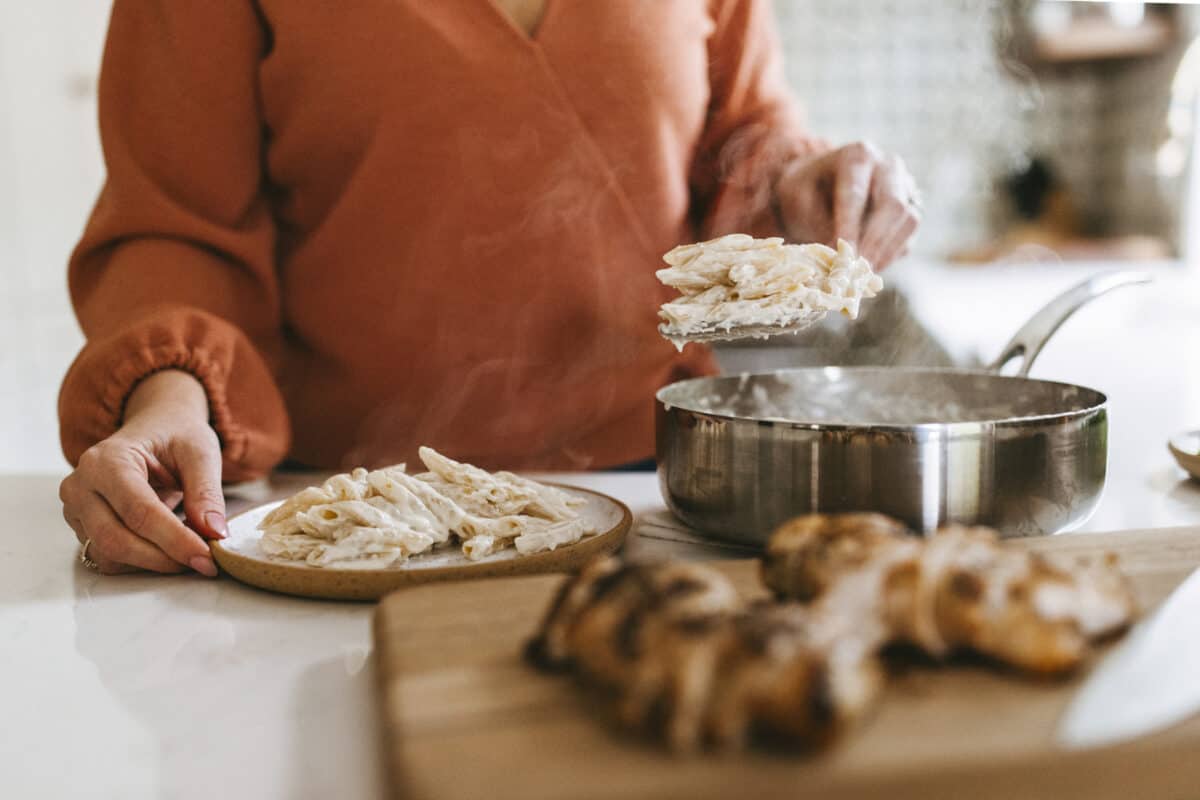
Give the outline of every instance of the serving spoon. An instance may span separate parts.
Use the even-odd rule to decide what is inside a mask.
[[[773,336],[798,333],[807,329],[818,323],[828,314],[828,310],[817,310],[807,309],[785,318],[775,324],[766,325],[762,324],[747,325],[732,323],[717,323],[697,328],[682,334],[675,332],[666,323],[660,324],[658,328],[661,335],[681,349],[684,344],[692,342],[701,343],[720,341],[732,341],[750,338],[764,339]]]

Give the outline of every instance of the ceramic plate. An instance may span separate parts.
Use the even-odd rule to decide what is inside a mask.
[[[305,562],[273,558],[260,551],[257,524],[283,500],[256,507],[230,519],[228,539],[211,542],[214,557],[221,569],[239,581],[274,592],[325,599],[374,600],[398,588],[424,582],[573,570],[598,554],[613,552],[620,546],[631,526],[632,514],[624,504],[608,496],[582,488],[551,484],[587,502],[578,512],[593,524],[599,532],[576,543],[548,551],[521,557],[512,547],[478,561],[468,560],[457,546],[447,546],[384,569],[312,567]]]

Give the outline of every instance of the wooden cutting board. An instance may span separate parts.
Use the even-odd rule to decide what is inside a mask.
[[[809,756],[754,752],[677,759],[650,740],[616,730],[597,701],[566,676],[546,676],[523,664],[519,651],[535,629],[561,576],[533,576],[415,587],[392,594],[379,605],[375,625],[388,763],[395,796],[418,798],[731,798],[735,797],[936,798],[1166,798],[1200,798],[1200,718],[1126,745],[1094,750],[1065,752],[1052,741],[1056,723],[1083,676],[1062,682],[1032,683],[973,664],[939,670],[916,668],[892,679],[876,712],[831,751]],[[1011,546],[1070,552],[1116,551],[1134,581],[1145,609],[1154,607],[1200,563],[1200,528],[1060,536],[1015,542]],[[761,592],[754,560],[716,563],[747,594]]]

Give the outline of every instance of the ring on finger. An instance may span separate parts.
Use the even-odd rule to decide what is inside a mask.
[[[87,569],[94,571],[98,571],[99,567],[98,563],[88,557],[87,553],[92,541],[89,537],[84,542],[80,550],[78,558],[80,563]]]

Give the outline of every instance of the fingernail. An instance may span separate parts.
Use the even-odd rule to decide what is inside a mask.
[[[209,577],[216,577],[218,573],[215,565],[211,558],[200,556],[192,558],[189,562],[189,566],[197,572]]]
[[[204,514],[205,525],[220,538],[226,538],[228,534],[227,532],[226,521],[223,515],[218,512],[211,511]]]

